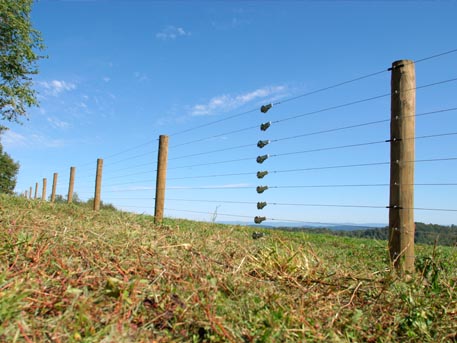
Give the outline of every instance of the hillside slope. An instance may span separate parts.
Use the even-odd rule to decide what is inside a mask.
[[[82,207],[0,196],[0,342],[299,342],[443,342],[456,340],[457,298],[457,255],[456,248],[417,246],[418,274],[406,283],[389,271],[385,242],[316,234],[267,231],[262,239],[252,239],[252,228],[177,220],[166,220],[163,225],[154,225],[151,217],[107,210],[96,213]]]

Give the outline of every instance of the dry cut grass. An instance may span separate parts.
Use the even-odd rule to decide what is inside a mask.
[[[386,242],[343,238],[320,235],[266,231],[265,237],[253,241],[251,228],[169,219],[159,226],[153,224],[152,217],[113,211],[93,212],[85,208],[0,196],[0,342],[313,342],[453,342],[457,341],[456,248],[417,247],[417,275],[408,281],[400,280],[388,269]]]

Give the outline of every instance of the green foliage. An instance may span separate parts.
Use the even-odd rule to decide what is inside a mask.
[[[14,190],[16,183],[16,177],[19,170],[19,164],[12,159],[7,153],[3,151],[3,147],[0,141],[0,193],[12,194]],[[0,126],[0,137],[4,128]]]
[[[33,28],[30,18],[30,13],[32,8],[33,0],[0,0],[0,114],[4,120],[19,122],[19,117],[26,115],[26,107],[36,106],[38,103],[35,90],[32,87],[31,75],[38,74],[37,62],[41,57],[37,52],[44,49],[40,32]]]

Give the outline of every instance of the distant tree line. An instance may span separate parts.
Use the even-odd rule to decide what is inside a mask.
[[[72,199],[72,204],[74,204],[80,206],[85,206],[91,208],[93,208],[94,200],[94,198],[90,198],[86,201],[81,200],[77,193],[74,193]],[[100,201],[100,209],[110,210],[117,211],[117,210],[114,205],[113,205],[109,203],[103,203],[103,201]],[[67,197],[62,196],[64,195],[57,194],[55,197],[55,203],[67,203]],[[49,196],[47,200],[51,201],[51,196]]]
[[[416,224],[415,237],[415,243],[420,244],[451,246],[457,246],[457,225],[445,226],[434,224],[428,224],[417,222]],[[290,231],[299,231],[304,232],[329,234],[339,236],[384,240],[388,240],[388,227],[378,228],[370,228],[358,230],[352,230],[348,231],[340,230],[333,230],[326,228],[283,228],[278,228],[278,229]]]

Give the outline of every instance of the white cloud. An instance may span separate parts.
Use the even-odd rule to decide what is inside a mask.
[[[75,90],[77,86],[73,83],[64,81],[57,80],[53,80],[51,81],[47,81],[39,82],[39,86],[40,85],[44,88],[45,92],[45,94],[54,96],[58,96],[61,93],[67,91]]]
[[[58,129],[65,129],[69,127],[70,127],[70,125],[69,123],[58,119],[54,117],[47,117],[48,124],[49,122],[51,126]]]
[[[33,147],[36,148],[59,148],[65,146],[65,141],[58,139],[54,139],[37,134],[33,134],[29,136],[25,136],[10,130],[7,130],[2,138],[2,142],[7,149],[22,148],[26,147],[27,148]]]
[[[111,78],[109,77],[103,77],[103,79],[102,77],[103,81],[107,83],[110,82]]]
[[[27,145],[27,141],[26,137],[20,134],[10,130],[8,130],[3,133],[2,142],[2,143],[7,149],[11,148],[28,146]]]
[[[227,112],[235,109],[255,100],[265,99],[267,97],[277,96],[279,93],[283,93],[287,88],[284,86],[274,86],[270,87],[260,88],[250,92],[233,96],[234,95],[222,95],[211,98],[208,103],[194,105],[191,109],[191,114],[195,116],[210,115],[214,114],[217,112]]]
[[[192,32],[186,31],[181,27],[177,27],[170,25],[165,28],[160,32],[156,33],[156,35],[155,35],[157,39],[166,40],[174,40],[179,37],[190,36]]]
[[[134,72],[134,76],[139,82],[148,81],[149,79],[148,75],[144,73],[138,72]]]

